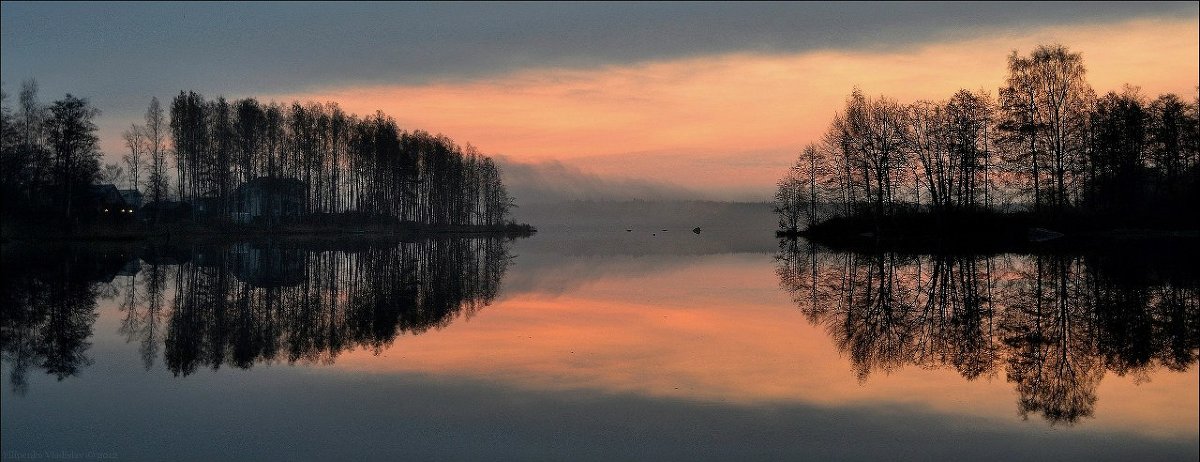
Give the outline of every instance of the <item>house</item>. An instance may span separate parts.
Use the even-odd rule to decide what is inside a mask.
[[[240,185],[235,191],[230,210],[232,221],[240,223],[252,223],[259,222],[274,223],[296,218],[303,214],[308,192],[307,184],[297,179],[259,177]]]
[[[86,218],[106,220],[127,220],[133,217],[134,209],[127,204],[116,187],[111,184],[90,185],[79,197],[79,209]]]
[[[135,212],[141,208],[143,204],[143,194],[136,189],[123,189],[118,192],[127,205],[131,207]]]

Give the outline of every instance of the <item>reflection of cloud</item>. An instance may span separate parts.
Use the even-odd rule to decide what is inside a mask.
[[[821,327],[812,325],[781,290],[769,256],[744,254],[682,258],[658,267],[631,258],[604,257],[599,262],[629,270],[603,272],[558,292],[510,293],[468,321],[435,334],[400,338],[390,350],[377,357],[368,351],[347,352],[334,366],[340,373],[351,370],[383,374],[416,372],[451,379],[472,378],[510,384],[524,389],[634,395],[756,407],[816,404],[828,408],[862,405],[911,406],[961,416],[986,416],[1014,422],[1012,385],[999,378],[964,381],[954,369],[903,367],[868,383],[860,383]],[[1151,382],[1138,384],[1133,377],[1107,377],[1096,393],[1109,404],[1083,431],[1127,431],[1164,437],[1195,436],[1196,375],[1161,370],[1151,372]],[[506,275],[505,292],[512,277],[522,272],[523,255]]]
[[[157,374],[97,371],[106,386],[91,387],[85,394],[73,389],[39,400],[4,398],[5,450],[18,454],[44,447],[47,435],[53,435],[55,443],[68,448],[118,448],[122,459],[150,459],[224,460],[232,458],[251,460],[562,460],[585,461],[636,460],[890,460],[894,459],[997,460],[1056,458],[1066,454],[1081,460],[1188,460],[1195,452],[1194,437],[1150,438],[1131,432],[1055,432],[1051,435],[1029,430],[1018,423],[950,414],[912,406],[868,404],[833,407],[794,402],[751,406],[608,392],[530,390],[490,380],[413,373],[391,374],[303,371],[285,367],[244,371],[205,371],[182,382]],[[139,405],[107,406],[95,413],[97,403],[125,403],[134,398]]]
[[[498,300],[505,300],[522,297],[556,297],[573,291],[593,281],[615,276],[628,278],[675,270],[693,263],[697,260],[697,256],[658,255],[647,258],[613,255],[582,257],[570,257],[561,255],[531,254],[525,253],[517,256],[511,272],[507,273]]]
[[[627,267],[634,271],[602,274],[560,294],[531,293],[506,297],[469,321],[437,333],[399,339],[393,348],[404,352],[405,361],[378,360],[365,351],[345,353],[336,364],[337,368],[383,371],[398,369],[464,376],[487,377],[539,389],[599,389],[609,392],[751,404],[798,402],[831,404],[883,400],[961,411],[955,403],[938,400],[948,386],[956,397],[969,397],[975,412],[1011,415],[1011,399],[1002,393],[1004,383],[965,384],[950,371],[913,371],[867,389],[859,386],[826,336],[806,322],[802,313],[789,307],[785,294],[778,292],[769,255],[737,254],[684,259],[657,268],[639,267],[634,260]],[[479,345],[488,345],[486,357],[480,357]],[[515,265],[509,275],[520,272]]]
[[[918,344],[882,351],[899,353],[883,371],[888,374],[865,384],[846,362],[858,360],[836,338],[832,346],[825,328],[853,328],[868,343],[881,336],[861,328],[855,319],[871,325],[880,320],[860,313],[818,323],[804,306],[796,311],[786,299],[796,294],[777,291],[769,253],[706,253],[700,244],[692,250],[640,257],[628,252],[636,234],[584,229],[581,241],[565,239],[573,233],[558,231],[515,242],[516,262],[507,274],[503,294],[493,308],[438,334],[402,339],[383,353],[351,352],[339,359],[338,368],[385,373],[411,371],[455,377],[484,378],[530,389],[613,393],[758,406],[797,403],[843,406],[870,402],[909,405],[960,415],[991,416],[1012,414],[1012,385],[985,368],[981,374],[967,374],[958,358],[982,353],[995,365],[996,357],[977,347],[1013,344],[1009,340],[976,342],[995,318],[984,324],[980,307],[958,300],[932,311],[921,301],[881,310],[894,322],[914,323],[904,331],[921,335],[900,339]],[[1090,367],[1073,359],[1071,367],[1083,367],[1094,380],[1071,389],[1086,390],[1089,410],[1099,395],[1113,402],[1087,426],[1172,437],[1195,433],[1195,375],[1152,369],[1137,377],[1110,377],[1100,384],[1094,356]],[[868,287],[860,279],[934,288],[982,268],[994,268],[990,263],[940,259],[921,270],[908,267],[887,278],[867,271],[874,263],[852,272],[858,279],[851,286]],[[1004,286],[1018,282],[1011,262],[995,266],[997,284]],[[979,304],[982,299],[955,285],[945,291]],[[608,241],[608,245],[579,253],[582,241]],[[998,304],[1012,303],[1016,297],[997,286]],[[847,279],[834,277],[820,287],[837,288]],[[892,294],[917,294],[921,289],[897,288]],[[820,309],[842,310],[826,299]],[[1006,327],[1005,316],[997,316],[997,326]],[[1052,400],[1062,388],[1049,388]]]

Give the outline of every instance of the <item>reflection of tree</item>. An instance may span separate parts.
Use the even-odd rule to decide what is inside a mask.
[[[134,267],[134,271],[128,271],[124,283],[120,287],[122,291],[119,308],[124,314],[120,330],[128,342],[137,341],[145,369],[150,371],[158,354],[163,318],[163,294],[166,278],[164,267],[156,262],[143,267],[140,259],[134,258],[128,266]]]
[[[380,352],[402,333],[416,334],[446,326],[461,313],[468,315],[494,300],[508,258],[506,244],[497,239],[444,239],[344,251],[306,251],[299,249],[257,249],[242,247],[201,252],[193,263],[178,266],[176,299],[168,323],[164,352],[168,368],[177,375],[188,375],[202,365],[218,369],[223,363],[245,369],[260,361],[329,362],[345,350],[364,346]],[[249,265],[244,260],[269,255],[282,261],[259,261]],[[271,274],[277,271],[298,271],[293,275]],[[261,286],[248,281],[274,281]],[[292,279],[287,285],[276,283]]]
[[[139,349],[146,370],[150,370],[158,353],[160,333],[163,314],[163,300],[167,274],[160,264],[150,264],[145,280],[145,296],[146,308],[144,312],[144,320],[141,324],[141,338]]]
[[[34,259],[31,255],[17,255],[6,250],[4,257],[3,276],[0,286],[0,347],[3,352],[4,360],[11,365],[10,379],[14,391],[22,395],[27,389],[26,374],[30,368],[40,369],[60,380],[76,375],[91,362],[86,353],[90,345],[89,339],[96,316],[96,302],[99,281],[105,279],[103,275],[107,261],[100,259],[73,258],[68,256],[47,261]]]
[[[1200,348],[1200,287],[1182,287],[1174,285],[1166,285],[1155,290],[1154,299],[1155,306],[1151,311],[1154,315],[1156,340],[1155,356],[1162,365],[1172,370],[1184,371],[1192,364],[1197,363],[1197,352]]]
[[[965,377],[971,379],[992,373],[997,361],[997,350],[991,336],[994,315],[989,294],[993,285],[990,261],[983,261],[977,256],[935,256],[930,258],[928,275],[923,280],[921,272],[923,261],[918,258],[916,280],[919,288],[917,296],[922,309],[918,339],[920,364],[933,367],[943,364],[951,365]]]
[[[850,255],[849,271],[842,275],[839,282],[844,306],[857,308],[841,310],[838,327],[831,330],[840,349],[849,354],[860,379],[865,380],[872,369],[890,372],[911,360],[915,352],[913,340],[916,334],[912,319],[917,312],[906,287],[899,280],[904,276],[897,273],[898,264],[896,255],[884,255],[864,261],[857,255]]]
[[[330,362],[343,351],[363,347],[379,353],[403,333],[418,334],[445,327],[460,315],[468,316],[494,301],[509,260],[507,240],[492,238],[449,238],[413,242],[354,245],[332,248],[274,243],[198,247],[187,251],[157,249],[132,260],[127,255],[109,256],[79,250],[50,255],[12,255],[6,248],[0,298],[4,362],[10,366],[14,390],[24,392],[26,371],[39,368],[61,379],[77,374],[89,361],[85,354],[96,314],[96,301],[105,287],[122,314],[119,332],[130,342],[137,341],[144,366],[149,370],[161,351],[168,369],[176,375],[189,375],[201,367],[220,368],[223,364],[246,369],[259,362]]]
[[[1063,256],[1034,256],[1033,272],[1025,273],[1012,282],[1009,310],[1005,310],[1002,323],[1003,341],[1009,347],[1007,380],[1016,384],[1019,397],[1018,412],[1024,417],[1031,413],[1040,413],[1051,422],[1072,422],[1092,415],[1096,399],[1095,391],[1104,373],[1097,354],[1093,323],[1090,319],[1086,292],[1076,284],[1084,269],[1078,259]]]
[[[1157,366],[1183,371],[1196,362],[1200,332],[1200,294],[1194,279],[1162,281],[1100,270],[1086,258],[1060,255],[1006,256],[941,255],[910,257],[891,254],[827,253],[794,241],[782,243],[776,271],[782,284],[812,323],[824,326],[862,381],[874,371],[890,372],[906,365],[935,368],[952,367],[967,379],[993,375],[1001,368],[1018,391],[1018,412],[1023,416],[1038,413],[1052,423],[1071,423],[1093,414],[1097,388],[1105,372],[1142,374]]]

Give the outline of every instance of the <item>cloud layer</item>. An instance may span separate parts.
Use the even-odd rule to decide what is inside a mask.
[[[266,4],[4,3],[0,17],[4,90],[14,95],[21,79],[37,77],[47,101],[68,92],[88,97],[104,112],[99,121],[102,146],[112,161],[121,155],[120,132],[139,119],[151,95],[167,100],[183,88],[214,96],[335,101],[360,114],[384,110],[408,127],[440,132],[521,163],[543,164],[553,160],[594,176],[580,182],[579,196],[594,177],[625,177],[619,190],[676,180],[681,187],[731,199],[766,199],[775,179],[803,144],[814,138],[853,86],[902,99],[942,98],[961,87],[994,90],[1002,78],[1005,55],[1013,48],[1028,50],[1039,42],[1060,41],[1085,54],[1090,79],[1100,92],[1131,82],[1149,92],[1174,91],[1190,97],[1197,82],[1198,7],[1195,3],[751,4]]]

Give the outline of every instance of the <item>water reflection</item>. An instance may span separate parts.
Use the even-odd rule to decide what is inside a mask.
[[[18,258],[5,254],[0,294],[0,349],[11,368],[10,378],[14,392],[25,393],[27,385],[26,375],[30,369],[40,369],[60,380],[77,374],[91,362],[85,353],[91,345],[89,341],[96,316],[97,280],[105,277],[106,255],[74,256],[54,261]]]
[[[825,253],[804,242],[782,242],[776,270],[782,285],[812,324],[824,327],[862,382],[874,372],[890,372],[909,365],[927,368],[952,368],[968,380],[1001,374],[1016,387],[1020,416],[1040,415],[1052,423],[1070,424],[1094,414],[1097,388],[1106,372],[1143,377],[1158,367],[1182,372],[1196,363],[1200,339],[1200,284],[1186,257],[1140,252],[1136,249],[1102,255],[1058,254],[1012,255],[903,255],[895,253]]]
[[[511,259],[509,241],[490,239],[445,239],[428,241],[339,243],[274,241],[182,247],[58,249],[5,248],[0,296],[4,362],[15,393],[24,393],[31,374],[46,373],[60,380],[86,372],[91,363],[114,364],[113,354],[133,362],[135,348],[145,370],[164,369],[179,377],[221,367],[248,368],[265,363],[338,364],[323,370],[497,379],[531,389],[595,389],[703,401],[754,404],[783,401],[839,405],[869,401],[916,402],[955,412],[1010,415],[1011,404],[994,387],[1015,389],[1018,413],[1068,425],[1096,413],[1097,396],[1121,381],[1101,381],[1108,372],[1145,381],[1163,371],[1191,370],[1200,349],[1200,280],[1187,252],[1148,258],[1136,249],[1121,254],[929,255],[830,253],[798,243],[783,247],[773,275],[769,256],[720,254],[644,262],[626,256],[561,258],[523,243],[520,274],[574,273],[573,267],[609,269],[582,274],[567,290],[549,290],[536,283],[521,291],[507,285],[503,306],[468,326],[395,343],[400,336],[441,328],[494,302]],[[923,367],[857,388],[847,366],[862,381],[911,366]],[[982,393],[954,400],[942,395],[948,389],[954,394]],[[801,309],[791,310],[778,281]],[[104,350],[123,341],[130,346]]]
[[[367,348],[379,353],[403,333],[418,334],[445,326],[492,303],[510,259],[507,240],[491,238],[450,238],[408,242],[371,242],[333,247],[319,243],[278,241],[169,248],[99,250],[61,249],[6,249],[0,291],[4,361],[10,365],[13,391],[24,394],[29,370],[43,370],[61,380],[76,375],[91,363],[87,353],[97,312],[97,298],[117,298],[122,314],[120,334],[138,344],[144,367],[149,370],[160,356],[174,376],[186,376],[203,367],[217,369],[224,365],[247,369],[258,363],[328,363],[348,349]]]

